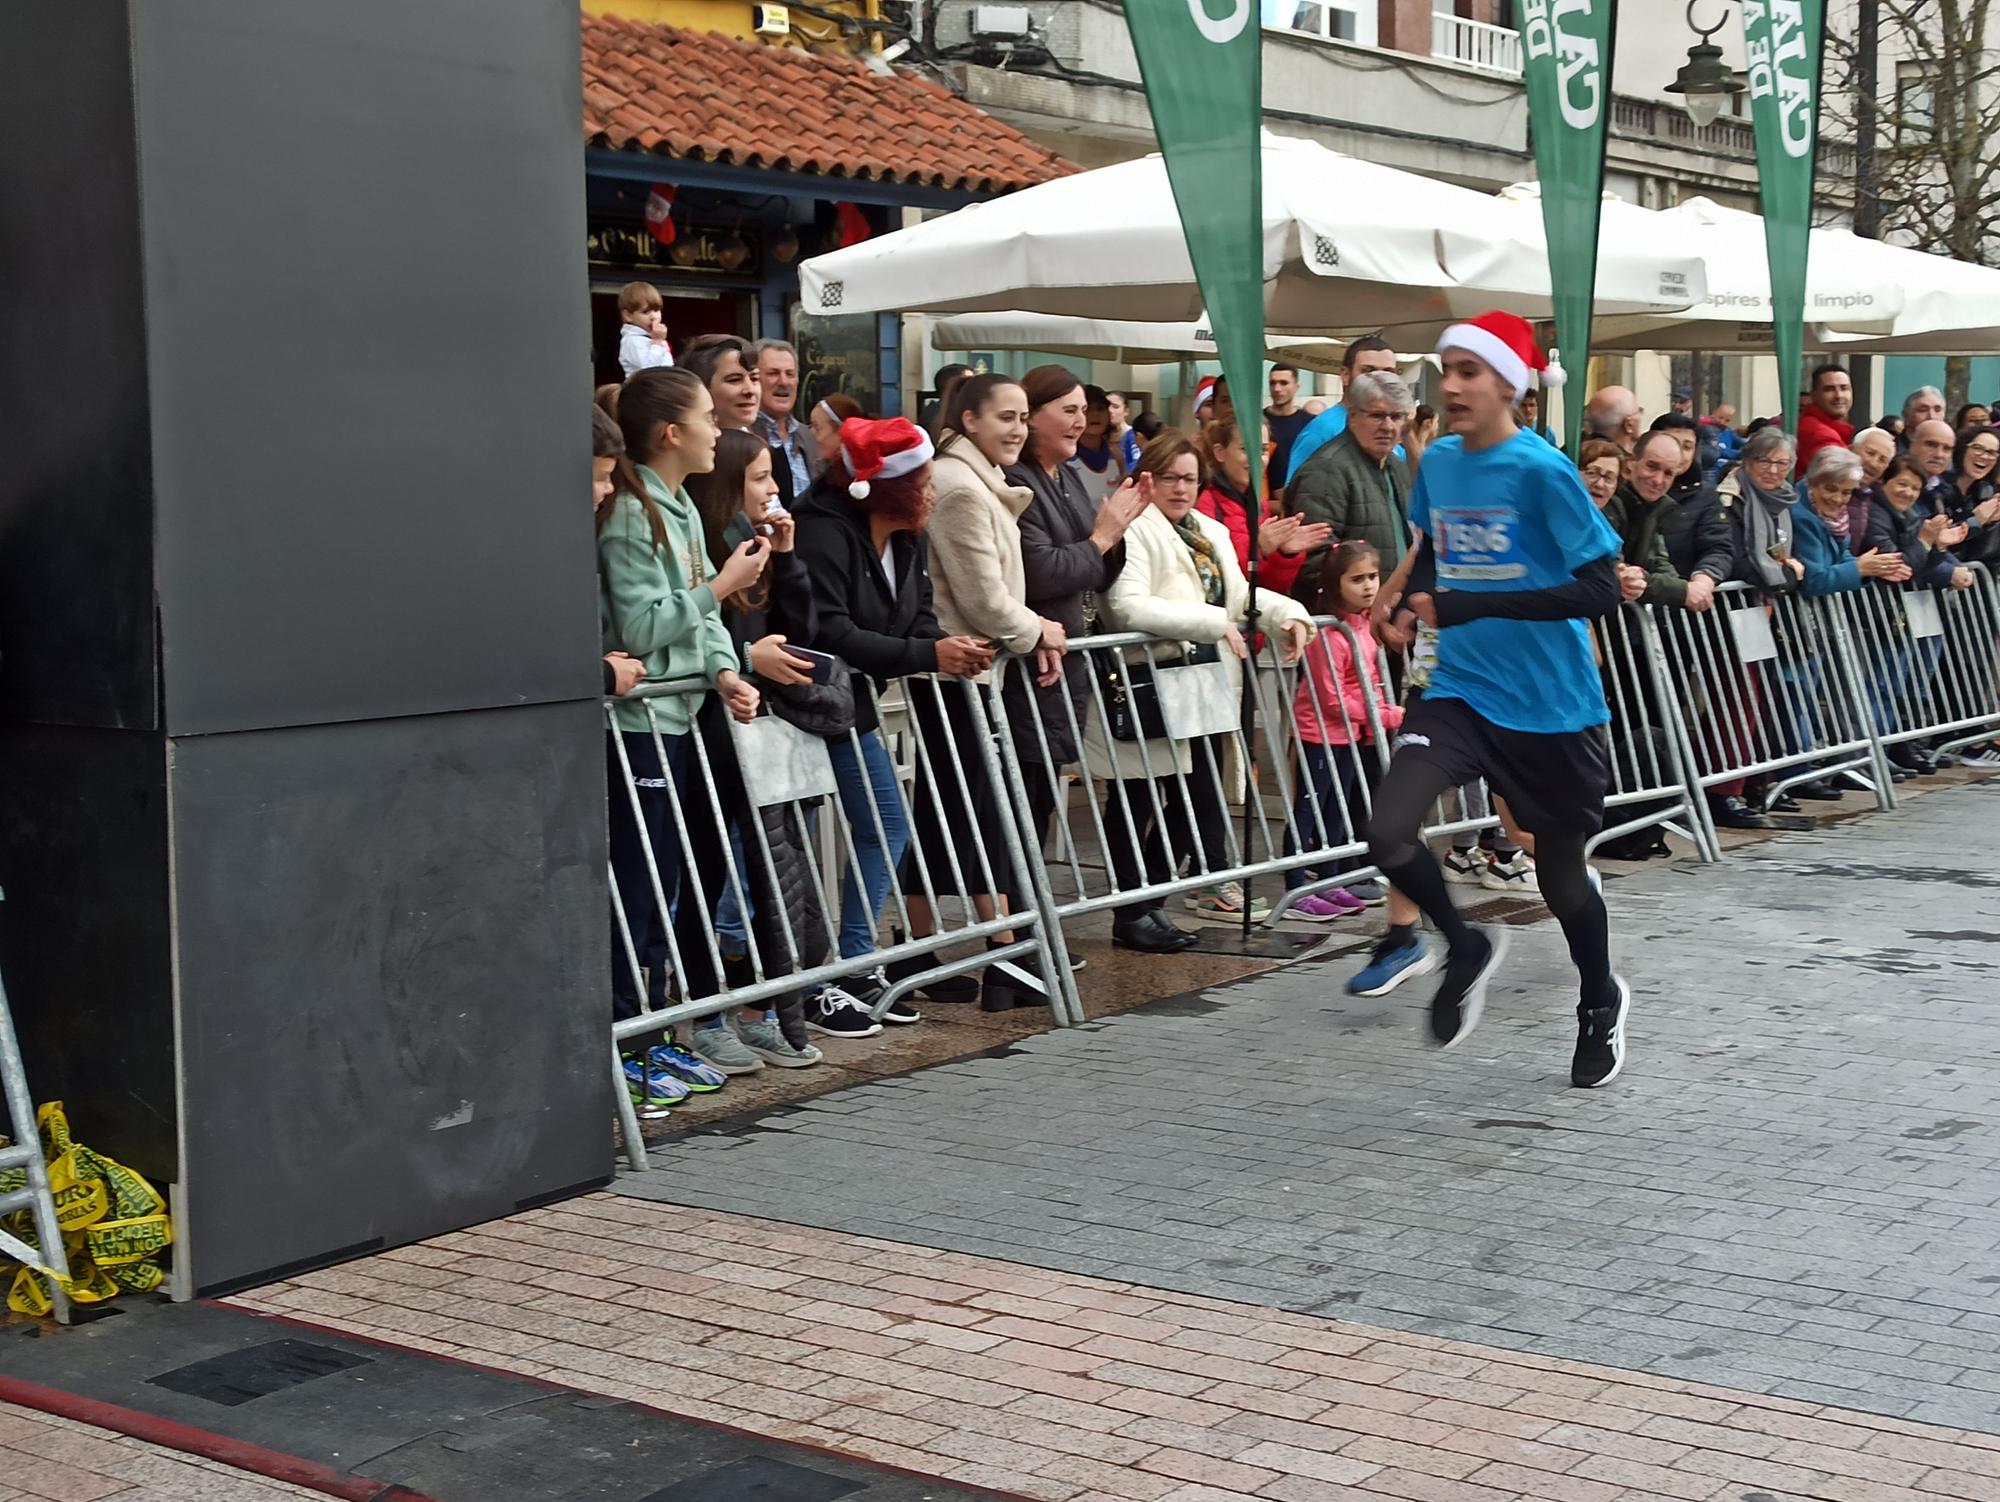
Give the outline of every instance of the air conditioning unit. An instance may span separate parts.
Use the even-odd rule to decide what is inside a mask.
[[[778,4],[758,4],[753,6],[754,29],[757,34],[771,36],[788,36],[791,31],[787,6]]]
[[[973,6],[970,27],[972,35],[982,40],[1001,39],[1019,39],[1028,36],[1032,29],[1032,18],[1028,6],[980,4]]]

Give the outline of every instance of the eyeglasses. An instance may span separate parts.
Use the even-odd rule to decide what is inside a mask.
[[[1975,445],[1968,450],[1968,455],[1989,459],[2000,458],[2000,446],[1979,446]]]
[[[1781,453],[1769,455],[1746,461],[1746,467],[1765,469],[1781,469],[1790,467],[1791,461],[1787,455]]]
[[[1403,414],[1396,411],[1383,412],[1377,411],[1365,411],[1352,414],[1355,420],[1363,419],[1384,424],[1397,423],[1402,420]]]

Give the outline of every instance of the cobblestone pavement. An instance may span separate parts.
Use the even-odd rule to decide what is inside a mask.
[[[120,1502],[284,1502],[288,1499],[319,1498],[324,1494],[282,1482],[250,1476],[216,1462],[179,1453],[78,1422],[0,1402],[0,1501],[93,1502],[110,1497]]]
[[[1797,1502],[1936,1502],[2000,1497],[2000,1440],[1683,1381],[1046,1270],[986,1258],[604,1194],[539,1210],[261,1290],[232,1302],[1040,1502]]]
[[[1016,1047],[701,1130],[660,1146],[655,1169],[599,1194],[258,1290],[236,1303],[1043,1502],[2000,1502],[2000,1279],[1995,1058],[2000,879],[1985,863],[2000,787],[1925,797],[1904,812],[1740,850],[1723,868],[1658,871],[1612,884],[1619,959],[1639,983],[1632,1070],[1607,1092],[1567,1089],[1570,1027],[1559,936],[1546,924],[1525,930],[1480,1034],[1449,1056],[1420,1047],[1418,998],[1356,1003],[1338,995],[1342,966],[1297,966]]]
[[[1373,1003],[1339,995],[1346,964],[1292,967],[1076,1030],[1023,1040],[1009,1056],[969,1060],[866,1086],[660,1147],[654,1172],[619,1181],[624,1192],[1795,1398],[2000,1431],[2000,1076],[2000,869],[1992,862],[2000,786],[1987,782],[1913,800],[1905,810],[1743,849],[1720,867],[1677,866],[1611,884],[1615,955],[1635,983],[1631,1068],[1608,1091],[1571,1091],[1567,957],[1552,923],[1515,932],[1515,951],[1475,1039],[1446,1056],[1418,1043],[1423,983]]]

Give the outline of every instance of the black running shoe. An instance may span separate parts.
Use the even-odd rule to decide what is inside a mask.
[[[806,1000],[804,1013],[806,1025],[810,1032],[833,1037],[857,1039],[877,1036],[882,1030],[882,1024],[872,1018],[869,1011],[838,985],[827,985]]]
[[[1616,999],[1608,1004],[1592,1008],[1579,1008],[1579,1035],[1572,1067],[1572,1083],[1579,1088],[1594,1088],[1610,1083],[1623,1070],[1626,1054],[1626,1022],[1631,1000],[1630,986],[1622,978],[1614,977]]]
[[[1473,929],[1474,941],[1463,954],[1454,953],[1447,956],[1444,979],[1431,1003],[1430,1027],[1434,1041],[1449,1049],[1476,1029],[1483,1010],[1487,985],[1505,957],[1509,939],[1508,929],[1497,925],[1483,925]]]

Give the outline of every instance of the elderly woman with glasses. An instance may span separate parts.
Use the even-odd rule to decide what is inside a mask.
[[[1812,597],[1859,589],[1866,580],[1881,579],[1898,584],[1911,578],[1911,568],[1899,551],[1866,549],[1856,556],[1852,548],[1852,500],[1865,479],[1862,460],[1848,449],[1826,448],[1813,455],[1804,478],[1807,495],[1794,504],[1792,517],[1795,553],[1804,567],[1803,590]]]

